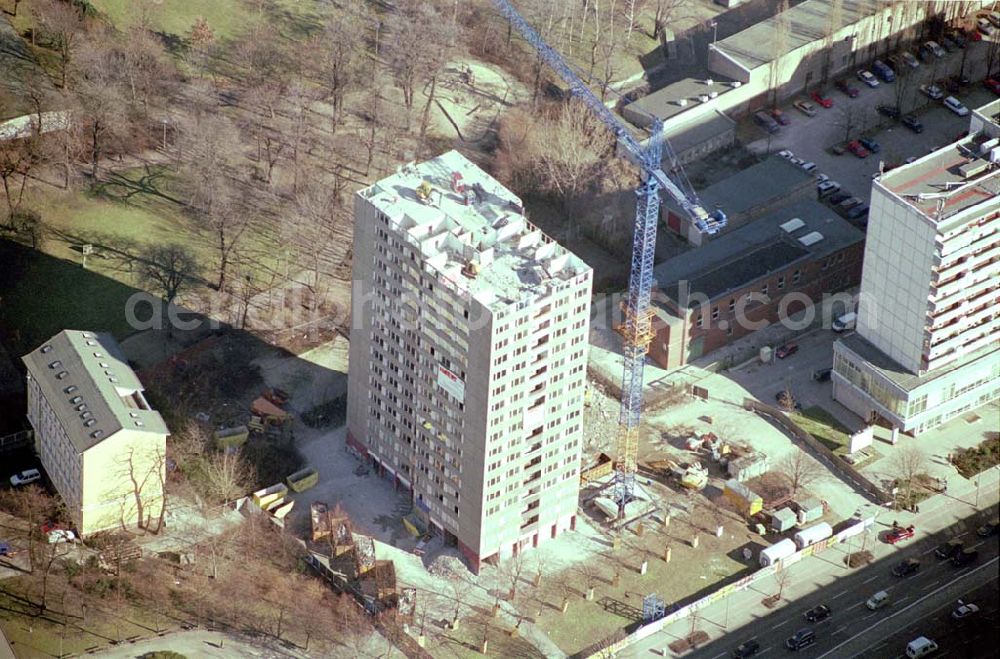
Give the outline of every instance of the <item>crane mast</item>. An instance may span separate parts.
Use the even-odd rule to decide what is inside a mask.
[[[618,505],[618,518],[624,519],[626,505],[633,497],[637,464],[638,434],[641,419],[645,357],[653,337],[651,301],[654,259],[661,190],[670,196],[692,220],[700,231],[714,235],[726,224],[726,217],[719,211],[709,215],[692,190],[684,191],[661,169],[664,144],[661,121],[654,117],[651,128],[651,136],[646,145],[641,144],[621,121],[606,107],[554,49],[533,29],[508,0],[492,0],[494,5],[520,35],[534,48],[545,63],[568,85],[572,95],[585,104],[614,134],[626,157],[640,168],[642,180],[636,190],[637,198],[629,285],[622,326],[624,363],[619,425],[616,439],[614,497]]]

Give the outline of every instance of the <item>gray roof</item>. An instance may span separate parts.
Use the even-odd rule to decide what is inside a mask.
[[[830,23],[831,8],[836,0],[806,0],[800,4],[718,42],[713,46],[750,71],[767,64],[778,56],[786,55],[805,45],[824,39]],[[882,0],[837,0],[841,7],[839,24],[835,27],[834,32],[874,14],[886,5]],[[787,37],[779,52],[776,47],[779,22],[788,25]]]
[[[674,116],[693,109],[702,103],[699,97],[715,93],[720,96],[734,89],[732,81],[709,73],[707,69],[696,77],[688,77],[672,83],[629,104],[623,109],[622,114],[631,122],[640,127],[646,127],[651,122],[647,117],[654,116],[665,121]],[[685,101],[684,105],[678,104]]]
[[[169,434],[160,414],[150,408],[142,394],[143,388],[117,343],[110,334],[71,330],[64,330],[22,359],[31,377],[38,385],[76,449],[81,453],[112,436],[124,428],[161,435]]]
[[[675,153],[681,154],[688,150],[714,138],[721,134],[735,130],[736,122],[731,119],[721,112],[714,111],[702,115],[695,120],[672,128],[664,132],[664,136],[669,142]]]
[[[946,365],[920,375],[907,370],[859,334],[855,332],[838,340],[841,344],[869,364],[872,368],[901,389],[908,392],[969,364],[995,353],[1000,357],[1000,346],[988,345]]]
[[[677,302],[679,282],[686,281],[692,294],[700,293],[714,299],[728,292],[740,289],[775,272],[783,270],[799,261],[816,260],[864,240],[864,233],[817,201],[805,200],[786,205],[736,230],[721,236],[702,247],[694,249],[664,262],[654,268],[654,276],[661,292]],[[804,223],[802,227],[787,233],[780,225],[798,217]],[[820,232],[822,239],[810,245],[803,245],[799,239],[813,232]]]
[[[787,196],[790,190],[814,181],[814,176],[780,156],[772,156],[764,161],[747,168],[724,180],[703,189],[698,195],[705,207],[712,210],[720,208],[730,216],[737,215],[774,199]]]

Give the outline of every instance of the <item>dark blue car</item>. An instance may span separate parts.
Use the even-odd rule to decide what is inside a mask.
[[[858,141],[872,153],[878,153],[880,150],[880,145],[871,138],[862,138]]]

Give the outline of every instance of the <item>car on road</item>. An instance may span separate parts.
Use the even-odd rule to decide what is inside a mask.
[[[907,115],[902,118],[902,124],[913,132],[918,134],[923,132],[923,125],[917,118],[912,115]]]
[[[831,380],[832,368],[825,368],[823,369],[819,369],[813,372],[812,377],[813,381],[822,382]]]
[[[979,527],[976,532],[979,537],[988,537],[996,533],[1000,525],[1000,520],[994,518],[994,519]]]
[[[924,94],[933,100],[941,100],[944,96],[943,91],[935,84],[924,85],[920,85],[919,90]]]
[[[9,480],[12,486],[16,487],[26,485],[37,481],[41,479],[41,474],[39,470],[34,468],[32,469],[25,470],[17,474],[12,475]]]
[[[979,553],[977,549],[971,548],[965,548],[960,552],[956,553],[951,559],[951,562],[954,567],[963,567],[972,564],[978,560]]]
[[[733,650],[732,657],[735,659],[744,659],[752,656],[758,653],[760,649],[760,645],[758,641],[752,639],[742,643]]]
[[[866,158],[869,154],[868,150],[864,148],[858,140],[851,140],[847,145],[847,149],[855,156],[860,159]]]
[[[889,604],[890,599],[888,593],[885,591],[879,591],[866,600],[865,606],[871,610],[877,610]]]
[[[992,25],[988,19],[984,17],[978,17],[976,23],[977,29],[983,34],[987,36],[991,36],[995,32],[996,28]]]
[[[820,198],[833,194],[840,190],[841,186],[838,182],[828,180],[821,183],[816,187]]]
[[[951,616],[952,620],[963,620],[979,612],[980,610],[977,604],[972,603],[966,604],[962,603],[952,611]]]
[[[818,104],[827,109],[831,108],[833,105],[833,100],[828,97],[823,96],[822,92],[815,90],[810,93],[810,98]]]
[[[856,74],[859,80],[860,80],[868,86],[873,88],[879,86],[879,81],[870,71],[866,70],[859,70]]]
[[[905,527],[896,525],[886,534],[885,539],[888,544],[896,544],[904,540],[911,538],[915,535],[915,527],[912,525]]]
[[[798,351],[798,347],[796,343],[790,342],[779,347],[776,351],[776,356],[780,359],[784,359],[794,354]]]
[[[858,140],[860,143],[872,153],[878,153],[881,148],[879,144],[872,138],[865,137]]]
[[[946,56],[946,52],[936,41],[930,40],[932,41],[927,41],[924,45],[934,56],[938,58],[942,58]]]
[[[846,95],[851,98],[855,98],[860,94],[859,90],[844,79],[840,79],[835,82],[835,87]]]
[[[992,78],[986,78],[983,82],[984,86],[995,94],[1000,95],[1000,80]]]
[[[889,118],[897,120],[900,118],[901,114],[900,109],[894,106],[884,105],[878,105],[876,109],[878,113]]]
[[[795,108],[807,116],[812,117],[817,114],[817,110],[816,106],[809,102],[804,100],[797,100],[792,104]]]
[[[908,558],[897,564],[892,570],[893,576],[900,577],[905,577],[919,572],[921,564],[919,560],[912,558]]]
[[[967,116],[969,112],[968,108],[961,103],[958,99],[953,96],[946,97],[943,102],[944,106],[959,116]]]
[[[810,622],[818,622],[828,618],[831,614],[831,609],[826,604],[821,604],[804,613],[804,618]]]
[[[775,108],[770,111],[771,117],[781,125],[788,125],[792,122],[788,117],[782,110]]]
[[[964,547],[964,542],[958,539],[952,539],[936,548],[934,552],[936,557],[943,560],[952,558],[957,553],[961,551]]]
[[[811,628],[804,628],[799,630],[792,636],[787,639],[785,645],[790,650],[797,651],[803,649],[812,645],[816,642],[816,638],[815,634]]]
[[[903,51],[900,56],[901,60],[908,66],[912,68],[918,68],[920,64],[917,58],[913,54],[912,52],[907,51]]]

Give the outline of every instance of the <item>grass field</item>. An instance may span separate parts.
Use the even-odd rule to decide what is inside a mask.
[[[793,421],[838,455],[846,455],[849,447],[849,431],[838,420],[825,410],[817,406],[803,409],[800,413],[792,414]]]
[[[153,16],[154,26],[165,33],[184,37],[189,31],[196,17],[204,17],[218,38],[232,38],[249,22],[251,15],[247,4],[238,0],[213,0],[209,2],[202,0],[168,0],[155,6]],[[135,3],[130,0],[90,0],[92,4],[113,24],[121,30],[135,21]]]

